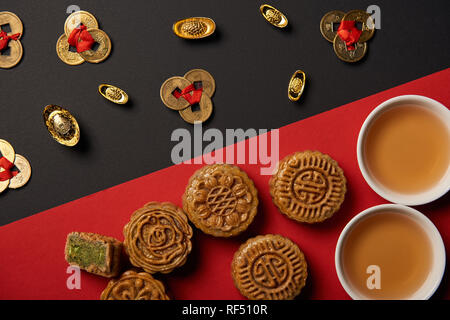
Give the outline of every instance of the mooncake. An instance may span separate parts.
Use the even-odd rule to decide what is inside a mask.
[[[287,238],[277,235],[269,235],[259,236],[250,239],[242,245],[235,254],[232,263],[231,269],[232,277],[236,286],[242,294],[249,299],[254,300],[290,300],[297,296],[305,285],[307,277],[307,264],[304,255],[297,245]]]
[[[313,223],[324,221],[332,216],[340,207],[344,200],[346,189],[346,179],[342,170],[339,166],[337,162],[330,157],[317,151],[306,151],[302,152],[297,152],[286,157],[280,161],[277,168],[269,182],[270,192],[274,203],[279,209],[284,214],[290,218],[300,222]]]
[[[114,238],[93,233],[77,232],[72,232],[68,234],[65,249],[65,260],[71,265],[78,266],[79,268],[91,273],[106,277],[114,277],[118,275],[120,271],[121,263],[122,243]]]
[[[196,227],[208,234],[218,237],[228,237],[237,235],[247,229],[257,213],[258,201],[257,191],[252,180],[248,177],[246,173],[236,166],[225,164],[215,164],[213,165],[208,165],[195,172],[189,181],[183,196],[183,207],[189,218]]]

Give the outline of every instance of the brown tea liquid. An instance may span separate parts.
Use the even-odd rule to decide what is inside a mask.
[[[369,299],[406,299],[418,290],[424,283],[431,269],[433,256],[430,241],[422,227],[413,219],[405,215],[387,211],[383,211],[363,219],[355,225],[348,235],[343,247],[342,256],[344,274],[354,289]],[[380,289],[368,289],[367,280],[373,273],[367,273],[368,266],[378,266],[380,271]]]
[[[431,188],[443,178],[448,169],[450,161],[450,141],[448,128],[434,113],[422,107],[414,105],[401,105],[385,112],[376,119],[369,129],[365,143],[365,158],[371,175],[383,185],[389,189],[401,193],[418,193]]]

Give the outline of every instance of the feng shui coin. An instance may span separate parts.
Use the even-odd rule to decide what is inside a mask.
[[[16,189],[24,186],[29,180],[31,176],[31,166],[27,159],[21,155],[17,154],[15,159],[14,164],[19,170],[19,172],[17,175],[10,179],[10,181],[9,188],[14,189]]]
[[[241,246],[235,254],[232,262],[231,269],[232,277],[236,286],[242,294],[249,299],[254,300],[292,300],[299,294],[305,285],[308,274],[307,269],[307,263],[303,253],[296,244],[289,239],[278,235],[270,235],[259,236],[250,239]]]
[[[61,35],[57,42],[56,47],[57,54],[60,59],[60,60],[69,65],[79,65],[83,63],[84,63],[84,59],[75,51],[75,52],[70,51],[70,46],[67,40],[67,36],[65,34]]]
[[[349,21],[354,21],[358,22],[362,24],[362,29],[361,27],[362,32],[358,41],[359,42],[365,42],[369,40],[373,37],[375,30],[375,24],[370,14],[365,11],[361,10],[353,10],[346,13],[342,20]]]
[[[78,54],[86,61],[92,63],[99,63],[105,60],[110,55],[112,46],[111,41],[109,37],[103,30],[97,29],[86,29],[91,35],[98,46],[95,50],[87,50]]]
[[[90,13],[86,11],[77,11],[68,16],[68,17],[65,22],[64,29],[65,34],[68,38],[70,36],[71,32],[81,24],[85,25],[88,29],[98,29],[99,27],[98,23],[95,17]]]
[[[4,25],[9,24],[10,30],[10,32],[8,32],[8,35],[11,35],[19,33],[20,34],[19,38],[19,40],[23,33],[23,26],[22,22],[18,16],[11,12],[6,11],[2,11],[1,13],[0,11],[0,26]]]
[[[80,131],[79,126],[75,118],[70,112],[58,106],[54,105],[49,105],[45,107],[43,114],[45,124],[49,132],[52,136],[54,140],[61,144],[72,147],[76,145],[79,141],[80,137]]]
[[[323,16],[320,22],[320,30],[324,38],[330,42],[333,42],[335,37],[337,33],[334,29],[334,25],[340,23],[345,14],[345,12],[336,10],[327,13]]]
[[[288,22],[288,20],[286,16],[281,12],[277,9],[267,4],[264,4],[260,6],[260,11],[264,18],[270,23],[274,26],[278,27],[279,28],[283,28],[287,26]]]
[[[9,41],[8,45],[10,49],[9,54],[0,54],[0,68],[8,69],[13,67],[17,65],[21,60],[23,56],[23,48],[21,43],[19,40],[15,41],[16,40],[12,40],[10,41]]]
[[[354,44],[355,50],[348,50],[346,45],[344,41],[336,34],[333,45],[334,50],[338,58],[346,62],[356,62],[362,59],[365,55],[367,51],[367,42],[357,42]]]
[[[129,98],[127,93],[121,89],[115,86],[107,84],[101,84],[98,88],[99,93],[105,98],[110,101],[117,104],[125,104],[127,103]]]
[[[201,69],[194,69],[189,71],[183,76],[192,83],[197,82],[201,82],[203,90],[203,93],[209,96],[210,97],[212,97],[215,91],[216,86],[215,81],[211,74],[205,70]]]
[[[160,91],[160,96],[163,103],[169,108],[175,110],[181,110],[186,109],[190,105],[188,101],[182,97],[176,98],[173,94],[175,90],[181,91],[182,90],[191,84],[191,82],[183,77],[175,76],[166,80],[162,85]]]
[[[212,115],[213,105],[210,97],[202,93],[201,99],[199,103],[199,110],[193,110],[193,106],[189,106],[189,107],[179,111],[180,114],[183,119],[184,120],[189,123],[194,124],[197,122],[203,123]]]
[[[177,21],[173,26],[173,30],[175,34],[179,37],[187,39],[198,39],[207,37],[214,33],[216,27],[215,23],[212,19],[204,17],[193,17]]]
[[[4,157],[9,161],[12,163],[14,163],[15,159],[15,153],[14,149],[10,143],[5,140],[1,139],[0,140],[0,157]]]

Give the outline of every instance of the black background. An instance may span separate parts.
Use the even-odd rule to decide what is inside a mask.
[[[178,113],[165,108],[159,97],[160,86],[165,79],[175,75],[181,75],[193,68],[205,68],[216,78],[217,89],[213,101],[215,109],[205,128],[268,128],[276,128],[443,69],[448,67],[450,47],[448,14],[450,7],[448,0],[410,1],[387,0],[367,1],[296,1],[290,0],[269,2],[288,16],[290,26],[284,30],[274,28],[263,19],[259,12],[260,1],[245,0],[147,1],[90,0],[52,1],[10,1],[0,0],[0,10],[15,12],[22,19],[25,30],[22,39],[24,54],[22,62],[12,70],[0,70],[0,138],[8,140],[18,153],[28,158],[33,168],[33,176],[28,185],[22,189],[5,191],[0,197],[0,225],[2,225],[171,165],[170,152],[175,143],[170,141],[171,132],[177,128],[193,128],[179,117]],[[332,45],[320,35],[319,22],[324,13],[333,10],[365,9],[373,3],[381,8],[381,28],[369,42],[368,54],[360,63],[345,64],[335,56]],[[86,63],[80,66],[69,66],[60,61],[55,52],[56,41],[63,32],[67,7],[73,3],[95,15],[102,29],[107,32],[113,43],[112,55],[104,62],[97,65]],[[74,148],[68,148],[54,142],[43,124],[42,111],[47,104],[56,104],[67,108],[76,116],[81,128],[81,142]],[[212,17],[217,25],[216,33],[210,38],[194,41],[177,38],[172,31],[172,24],[179,19],[192,16]],[[297,104],[287,99],[287,85],[292,74],[297,68],[307,72],[307,90]],[[127,91],[131,98],[130,104],[123,106],[112,104],[97,93],[99,83],[112,83]]]

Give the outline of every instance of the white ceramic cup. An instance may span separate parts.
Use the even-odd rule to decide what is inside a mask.
[[[423,96],[415,95],[403,95],[388,100],[382,103],[371,112],[364,122],[359,133],[357,145],[357,159],[360,170],[365,180],[372,189],[379,195],[390,202],[413,206],[425,204],[434,201],[447,193],[450,188],[450,163],[446,173],[437,184],[429,189],[419,193],[409,194],[404,194],[390,190],[379,182],[371,174],[367,167],[364,151],[366,137],[372,123],[384,112],[397,106],[409,104],[422,106],[436,114],[447,126],[448,131],[450,132],[450,111],[447,107],[432,99]]]
[[[439,232],[433,223],[424,215],[415,209],[405,206],[397,204],[385,204],[369,208],[356,215],[345,227],[341,233],[338,240],[335,252],[335,266],[338,277],[341,284],[347,293],[352,299],[359,300],[369,299],[353,287],[347,279],[343,267],[343,261],[342,261],[344,246],[347,236],[354,226],[362,220],[375,214],[379,214],[384,211],[394,212],[400,214],[406,215],[415,221],[423,228],[429,239],[432,252],[432,262],[429,274],[423,285],[413,294],[405,299],[416,300],[425,300],[430,298],[438,288],[445,272],[446,258],[445,246]]]

